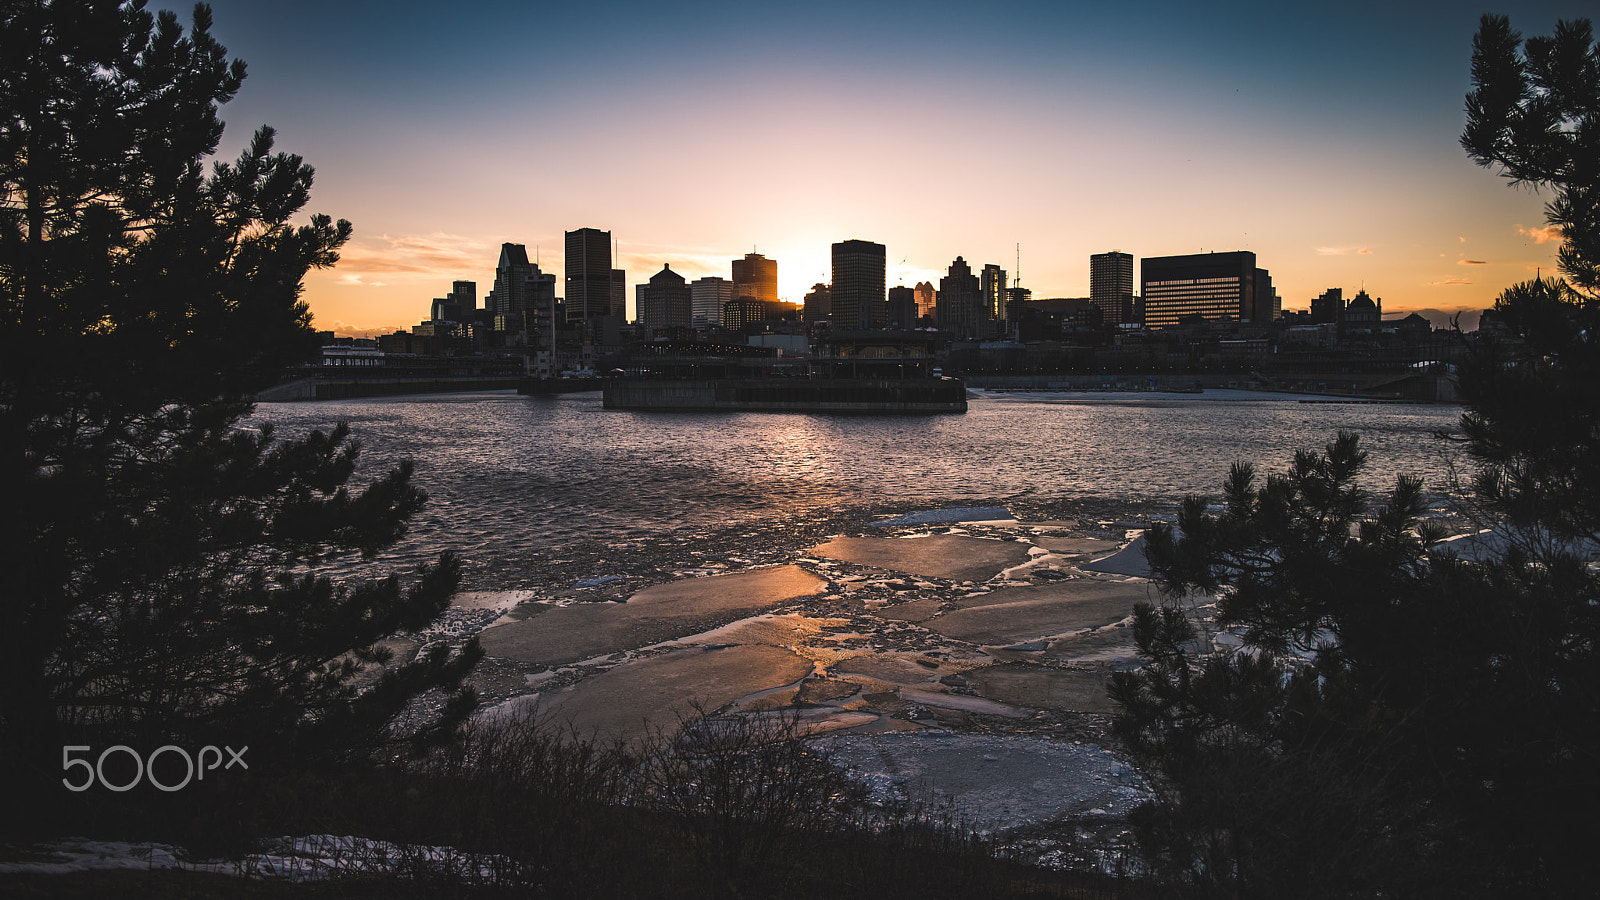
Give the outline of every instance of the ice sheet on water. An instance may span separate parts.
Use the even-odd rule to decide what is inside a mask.
[[[450,603],[453,608],[467,610],[490,610],[505,612],[524,602],[539,598],[537,592],[526,590],[507,590],[505,591],[469,591],[459,592],[452,596]]]
[[[1600,545],[1591,539],[1566,540],[1541,530],[1528,534],[1517,534],[1505,526],[1447,538],[1436,545],[1435,549],[1448,552],[1464,560],[1479,562],[1495,559],[1504,554],[1510,547],[1519,545],[1549,548],[1572,554],[1581,559],[1593,560],[1600,559]]]
[[[1015,517],[1004,507],[952,507],[939,509],[918,511],[892,518],[869,523],[875,527],[888,527],[967,522],[994,521],[1012,521]]]
[[[623,576],[613,574],[580,579],[575,582],[574,587],[581,589],[601,586],[622,580]]]
[[[1145,556],[1146,538],[1142,532],[1128,544],[1112,554],[1078,566],[1082,570],[1101,573],[1150,578],[1151,570]],[[1174,529],[1175,537],[1182,538],[1182,531]]]
[[[983,832],[1000,833],[1073,815],[1124,815],[1150,796],[1148,786],[1126,761],[1098,746],[1013,736],[897,733],[869,735],[848,735],[820,740],[835,762],[871,788],[881,802],[946,802],[952,812]]]

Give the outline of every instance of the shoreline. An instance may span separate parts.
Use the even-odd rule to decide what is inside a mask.
[[[998,519],[985,507],[985,519],[860,525],[777,560],[680,569],[680,577],[636,588],[598,579],[558,596],[478,590],[461,596],[453,614],[485,623],[477,633],[487,655],[472,679],[487,701],[480,716],[538,716],[587,736],[625,740],[676,725],[699,703],[711,715],[795,715],[800,732],[831,747],[852,748],[840,761],[885,799],[912,800],[932,792],[991,834],[1087,823],[1099,828],[1118,823],[1148,792],[1109,734],[1112,705],[1103,685],[1111,672],[1139,664],[1127,625],[1134,602],[1154,599],[1149,582],[1124,570],[1130,533],[1149,522]],[[1024,803],[1027,787],[1042,778],[1079,786]]]

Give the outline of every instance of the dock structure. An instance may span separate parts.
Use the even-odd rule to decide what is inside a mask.
[[[677,379],[612,379],[604,386],[603,405],[606,409],[682,411],[739,411],[859,414],[921,414],[964,413],[968,407],[964,383],[952,378],[891,379],[853,378],[815,379],[772,377],[766,378]]]

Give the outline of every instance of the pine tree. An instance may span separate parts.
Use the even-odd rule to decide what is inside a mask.
[[[421,628],[444,609],[460,567],[449,555],[409,577],[337,584],[315,572],[330,556],[375,553],[396,540],[425,499],[404,465],[355,492],[348,487],[359,449],[344,428],[283,442],[268,428],[241,430],[253,394],[316,351],[300,283],[310,268],[334,265],[352,226],[321,215],[290,224],[308,200],[314,171],[297,156],[273,152],[274,134],[263,126],[236,162],[208,164],[223,135],[217,107],[234,96],[246,73],[210,35],[210,10],[199,4],[187,34],[171,13],[149,14],[142,0],[2,0],[0,26],[0,488],[8,509],[0,546],[0,761],[11,780],[60,790],[63,745],[129,744],[146,752],[163,743],[249,745],[256,766],[293,766],[345,757],[383,741],[391,718],[422,691],[454,685],[476,659],[476,647],[434,647],[357,688],[361,673],[387,660],[375,642],[400,630]],[[471,694],[457,693],[446,718],[458,718],[471,706]]]
[[[1153,528],[1147,554],[1167,603],[1137,610],[1134,635],[1150,663],[1113,681],[1120,734],[1153,771],[1158,797],[1140,813],[1139,832],[1149,863],[1169,883],[1201,896],[1588,896],[1589,821],[1600,797],[1600,578],[1590,564],[1600,532],[1600,393],[1597,389],[1594,199],[1600,186],[1593,115],[1600,102],[1600,59],[1587,22],[1562,23],[1554,38],[1520,41],[1503,17],[1485,16],[1477,38],[1465,144],[1477,160],[1558,192],[1548,214],[1565,236],[1560,262],[1576,286],[1546,278],[1507,289],[1495,305],[1516,339],[1483,342],[1462,374],[1464,441],[1477,466],[1476,495],[1497,536],[1484,552],[1457,554],[1425,520],[1420,481],[1402,476],[1382,504],[1372,509],[1358,479],[1366,458],[1354,436],[1342,435],[1321,453],[1300,453],[1288,471],[1258,483],[1250,466],[1236,466],[1225,488],[1226,510],[1210,515],[1203,498],[1186,501],[1176,528]],[[1199,635],[1207,626],[1233,631],[1244,648],[1223,653]],[[1218,598],[1210,623],[1183,601],[1196,596]]]

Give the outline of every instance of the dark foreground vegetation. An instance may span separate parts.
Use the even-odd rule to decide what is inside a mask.
[[[307,890],[313,896],[434,896],[517,897],[725,896],[1142,897],[1131,880],[1092,873],[1054,872],[1017,862],[935,809],[876,806],[817,749],[794,733],[793,718],[707,718],[688,722],[679,735],[627,746],[586,742],[534,721],[471,725],[454,745],[426,756],[322,777],[285,775],[221,780],[204,792],[177,797],[152,791],[96,795],[81,806],[100,837],[120,836],[185,846],[193,860],[244,859],[275,837],[291,835],[361,836],[371,843],[333,852],[321,874],[333,880],[299,885],[190,872],[95,873],[17,878],[1,892],[6,895],[92,896],[111,883],[122,896],[270,896]]]
[[[1141,810],[1136,827],[1147,872],[1173,894],[1204,897],[1593,897],[1593,815],[1600,801],[1600,552],[1600,54],[1587,21],[1561,23],[1553,36],[1522,40],[1503,17],[1485,16],[1476,39],[1463,145],[1476,161],[1550,192],[1549,219],[1565,236],[1558,260],[1569,281],[1543,278],[1508,288],[1495,303],[1510,333],[1479,345],[1459,374],[1466,409],[1458,438],[1474,465],[1470,510],[1493,536],[1464,550],[1439,544],[1442,534],[1427,522],[1420,481],[1401,477],[1376,504],[1359,481],[1365,456],[1353,435],[1342,435],[1322,453],[1301,452],[1286,471],[1260,482],[1250,465],[1235,465],[1218,514],[1200,497],[1186,502],[1176,527],[1151,532],[1148,557],[1167,603],[1138,609],[1134,632],[1148,665],[1116,676],[1113,693],[1122,706],[1118,732],[1148,768],[1158,799]],[[1186,600],[1217,596],[1214,626],[1232,629],[1245,645],[1239,652],[1219,652],[1201,635]]]

